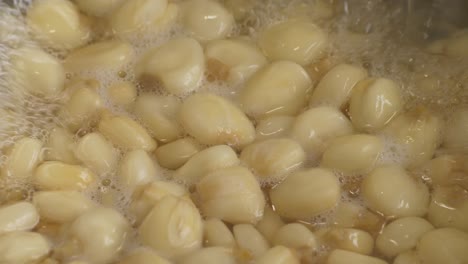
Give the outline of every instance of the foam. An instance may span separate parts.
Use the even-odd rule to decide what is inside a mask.
[[[0,182],[0,203],[3,204],[13,202],[18,200],[18,195],[21,195],[21,199],[27,201],[32,201],[33,195],[35,191],[31,183],[25,179],[9,177],[4,177]]]
[[[408,153],[406,146],[398,143],[392,137],[384,135],[380,135],[384,143],[384,147],[377,161],[377,165],[386,165],[405,164],[409,158]]]
[[[0,107],[0,149],[2,150],[11,145],[19,139],[25,136],[46,140],[51,127],[58,123],[55,112],[58,106],[57,98],[41,98],[26,93],[22,88],[22,81],[15,78],[16,74],[13,70],[11,63],[11,58],[16,55],[16,51],[18,47],[27,46],[38,46],[35,42],[29,38],[29,31],[25,24],[21,11],[29,5],[30,1],[14,1],[19,8],[15,9],[11,8],[4,3],[0,3]],[[0,165],[4,164],[5,159],[0,159]]]
[[[197,92],[205,92],[214,94],[223,97],[233,100],[235,100],[235,97],[238,91],[238,89],[236,89],[228,83],[224,81],[220,80],[216,80],[208,81],[208,77],[204,75],[204,78],[201,83],[200,87]]]

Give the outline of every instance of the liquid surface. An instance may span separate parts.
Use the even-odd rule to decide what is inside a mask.
[[[364,67],[371,76],[393,79],[401,88],[406,110],[422,105],[441,116],[443,120],[448,119],[456,108],[468,104],[468,57],[452,57],[428,53],[427,48],[433,41],[444,38],[467,26],[466,21],[454,17],[452,21],[436,11],[441,1],[435,1],[434,5],[422,4],[418,1],[394,1],[399,3],[381,0],[331,1],[256,1],[254,6],[236,25],[229,37],[247,36],[255,41],[262,30],[276,23],[293,18],[307,17],[329,34],[331,48],[327,58],[330,64],[347,63]],[[14,8],[0,2],[0,166],[5,164],[9,147],[20,138],[27,136],[47,142],[51,129],[61,125],[67,120],[61,120],[57,113],[66,102],[64,97],[43,98],[22,92],[21,83],[12,79],[10,62],[19,46],[35,44],[24,21],[24,14],[30,3],[26,1],[16,1]],[[67,85],[78,79],[93,79],[99,82],[99,93],[107,109],[112,113],[135,118],[134,114],[113,104],[107,93],[108,87],[120,81],[128,81],[136,85],[139,94],[146,92],[163,95],[168,95],[162,86],[137,79],[134,70],[137,61],[131,61],[124,69],[117,72],[111,70],[83,71],[76,73],[67,73]],[[135,220],[128,209],[132,196],[116,179],[116,172],[99,175],[100,182],[86,191],[87,195],[95,201],[118,209],[132,224]],[[171,39],[187,35],[182,26],[178,22],[172,27],[156,34],[135,35],[129,39],[137,58],[149,49],[161,45]],[[364,205],[359,191],[363,175],[346,175],[336,171],[342,190],[340,202],[349,202],[360,206]],[[19,200],[30,200],[35,191],[34,187],[22,182],[4,180],[0,188],[8,191],[0,195],[0,204]],[[199,92],[210,92],[234,101],[240,88],[223,81],[213,80],[205,76]],[[378,160],[378,164],[398,164],[407,159],[401,147],[390,139],[384,138],[384,149]],[[336,214],[334,209],[303,222],[313,230],[329,227]],[[376,213],[365,229],[374,235],[379,233],[389,220]],[[330,250],[326,245],[316,255],[303,259],[303,263],[321,263]],[[95,30],[92,42],[112,38],[109,32]],[[77,140],[87,133],[97,131],[95,126],[81,128],[74,136]],[[139,245],[139,241],[130,239],[123,252],[127,252]],[[160,176],[165,179],[171,179],[174,171],[161,169]],[[63,60],[66,56],[66,51],[58,52],[48,48],[49,53]],[[265,190],[270,190],[272,184],[259,178]],[[307,166],[317,165],[318,161],[310,157]],[[311,79],[315,86],[321,78]],[[123,155],[125,151],[119,149],[119,155]]]

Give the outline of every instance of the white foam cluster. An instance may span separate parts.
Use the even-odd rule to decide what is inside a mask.
[[[235,97],[238,92],[238,88],[234,87],[228,83],[224,81],[218,80],[208,81],[206,77],[205,77],[202,82],[198,91],[201,92],[206,92],[210,93],[230,99],[235,99]]]
[[[20,47],[37,45],[29,36],[29,31],[26,25],[21,11],[25,9],[30,3],[30,1],[14,1],[18,8],[13,8],[0,1],[0,149],[4,149],[23,137],[28,136],[41,139],[46,140],[51,127],[59,122],[55,113],[58,107],[58,103],[57,98],[42,98],[26,93],[22,87],[22,80],[17,79],[14,70],[11,64],[11,58],[16,55],[16,50]],[[0,161],[0,167],[6,159],[2,158]]]
[[[377,163],[379,165],[388,165],[401,164],[406,163],[404,162],[408,160],[408,151],[405,145],[400,144],[397,142],[392,138],[388,136],[380,135],[380,136],[383,140],[384,144],[384,148],[380,155],[378,160]]]
[[[317,215],[313,217],[309,220],[306,221],[310,223],[314,226],[314,227],[318,229],[330,227],[331,223],[332,224],[335,213],[335,210],[333,209],[326,211]]]

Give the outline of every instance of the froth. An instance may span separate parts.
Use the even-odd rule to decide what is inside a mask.
[[[317,229],[325,228],[330,227],[330,226],[332,222],[331,220],[333,219],[335,211],[336,210],[332,209],[325,212],[323,212],[315,216],[308,220],[307,221],[310,225]]]
[[[131,43],[137,55],[141,55],[142,54],[149,49],[159,46],[171,39],[183,36],[184,32],[179,24],[176,24],[162,31],[154,32],[149,31],[151,30],[145,30],[140,33],[136,33],[124,39]]]
[[[264,29],[273,24],[277,23],[286,19],[286,16],[283,10],[292,3],[287,3],[290,1],[280,1],[269,0],[265,1],[255,1],[253,8],[248,12],[245,18],[238,22],[237,26],[233,33],[236,33],[240,35],[247,35],[255,39],[257,38],[259,33]],[[294,2],[298,1],[291,1]]]
[[[378,165],[383,165],[404,164],[408,159],[408,152],[407,148],[403,145],[397,142],[392,138],[388,136],[380,135],[383,140],[384,144],[384,148],[379,157],[379,158],[377,162]]]
[[[219,96],[231,99],[235,99],[235,95],[237,94],[237,89],[236,89],[226,82],[224,81],[217,80],[209,81],[207,77],[205,77],[200,86],[199,92],[205,92],[212,93]]]
[[[163,180],[167,181],[171,181],[173,179],[172,174],[173,176],[174,171],[160,167],[159,170],[159,174],[158,176]]]
[[[19,47],[30,46],[38,46],[35,42],[29,38],[29,31],[24,21],[21,11],[25,9],[30,3],[30,1],[14,1],[18,8],[14,9],[0,2],[0,103],[0,149],[4,149],[11,145],[19,139],[25,136],[46,140],[48,135],[48,131],[55,125],[60,123],[55,114],[59,104],[57,98],[42,98],[26,93],[23,88],[21,79],[16,78],[17,74],[11,64],[11,58],[16,55],[15,52]],[[0,166],[4,164],[3,158],[0,162]]]
[[[10,203],[15,201],[22,200],[31,201],[35,190],[33,186],[27,179],[11,177],[3,177],[0,182],[0,203],[3,204]]]

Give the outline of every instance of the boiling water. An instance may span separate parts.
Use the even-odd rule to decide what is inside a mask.
[[[407,108],[422,104],[446,117],[457,107],[468,103],[468,70],[468,59],[433,55],[425,51],[425,47],[435,39],[450,35],[467,21],[441,19],[440,14],[434,11],[434,6],[412,1],[358,0],[351,1],[343,0],[295,0],[289,1],[267,0],[257,2],[244,19],[240,21],[231,36],[247,35],[255,40],[259,31],[277,22],[293,17],[308,17],[329,33],[331,48],[329,60],[334,64],[343,62],[364,66],[372,77],[388,77],[398,82],[402,88]],[[20,80],[14,79],[11,70],[10,59],[14,54],[17,47],[25,45],[37,45],[30,35],[22,17],[30,2],[17,0],[13,8],[0,2],[0,148],[1,152],[0,165],[6,160],[4,153],[10,145],[23,136],[30,136],[46,141],[51,128],[58,126],[64,121],[57,118],[57,111],[63,103],[64,98],[41,98],[22,92]],[[68,76],[69,82],[76,78],[90,78],[100,81],[100,93],[108,109],[116,113],[130,115],[126,110],[113,105],[107,95],[107,88],[115,82],[124,81],[133,82],[138,88],[139,93],[147,91],[164,94],[163,88],[156,86],[149,86],[136,81],[133,70],[136,61],[131,61],[123,72],[105,71],[82,72]],[[89,196],[97,201],[116,207],[125,214],[131,199],[130,194],[112,180],[115,174],[101,175],[102,182],[90,190]],[[150,48],[160,45],[169,39],[186,34],[177,23],[174,27],[154,35],[142,35],[129,38],[138,56]],[[351,176],[336,175],[340,178],[344,191],[341,200],[361,203],[358,197],[359,189],[354,187],[353,182],[359,182],[360,175]],[[234,96],[238,88],[221,81],[210,81],[206,77],[201,90],[228,97]],[[381,164],[400,163],[406,158],[398,145],[386,139],[386,150],[379,161]],[[17,189],[21,198],[29,198],[33,189],[20,183],[2,183],[6,189]],[[333,211],[310,220],[311,226],[322,226],[331,220]],[[161,170],[161,177],[170,178],[171,171]],[[109,37],[105,34],[96,34],[94,41]],[[51,54],[63,59],[66,53],[55,53],[50,49]]]

